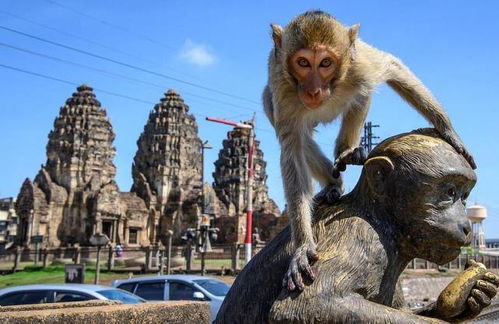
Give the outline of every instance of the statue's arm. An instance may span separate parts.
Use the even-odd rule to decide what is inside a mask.
[[[401,310],[408,312],[412,312],[413,314],[428,317],[434,318],[438,317],[435,311],[436,307],[436,303],[435,302],[427,304],[423,307],[413,310],[407,307],[407,306],[403,292],[401,278],[399,278],[393,298],[392,307],[396,309]]]
[[[436,302],[419,309],[414,312],[420,315],[443,319],[454,322],[471,319],[479,315],[482,310],[490,305],[491,301],[496,296],[499,285],[499,278],[496,274],[489,272],[483,264],[470,260],[467,265],[465,270],[456,277],[440,294]]]
[[[304,298],[297,297],[293,298],[289,297],[283,300],[277,300],[272,307],[269,317],[269,323],[301,323],[305,322],[310,323],[314,322],[347,323],[367,322],[380,323],[447,323],[438,319],[416,315],[407,310],[397,309],[369,301],[359,295],[355,294],[345,297],[338,297],[323,295]]]
[[[402,280],[400,277],[397,282],[396,288],[394,294],[392,303],[392,307],[396,309],[408,311],[409,309],[407,306],[403,292],[402,285]]]

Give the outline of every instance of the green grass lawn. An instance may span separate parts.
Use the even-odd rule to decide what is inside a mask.
[[[30,266],[27,266],[24,271],[21,271],[11,274],[0,276],[0,289],[12,286],[31,284],[58,283],[64,283],[65,274],[64,271],[64,266],[50,266],[46,268]],[[113,280],[127,278],[126,274],[109,272],[100,272],[100,284],[108,285]],[[92,268],[85,271],[85,283],[89,283],[93,284],[94,280],[95,272]]]
[[[207,259],[205,263],[207,268],[209,269],[218,270],[223,266],[225,266],[225,268],[230,268],[232,260],[230,259]],[[197,258],[193,261],[193,267],[196,269],[201,267],[201,259]]]
[[[0,275],[0,289],[12,286],[31,284],[58,283],[64,283],[65,274],[64,265],[53,265],[46,268],[39,266],[31,265],[26,265],[23,270],[12,274],[4,275]],[[104,261],[101,265],[100,279],[99,284],[108,285],[114,280],[127,278],[127,274],[122,272],[118,273],[105,271],[106,265]],[[220,270],[223,265],[228,270],[231,265],[231,259],[207,259],[206,262],[207,269],[212,270]],[[87,265],[85,273],[85,283],[93,284],[95,273],[95,265]],[[201,259],[196,259],[193,263],[193,269],[198,271],[201,267]],[[154,273],[150,273],[146,275],[154,275]],[[142,275],[133,275],[137,277]]]

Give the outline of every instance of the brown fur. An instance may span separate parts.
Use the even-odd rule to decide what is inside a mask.
[[[329,123],[342,115],[342,125],[336,141],[335,153],[336,163],[345,163],[350,160],[360,142],[360,133],[369,109],[370,100],[374,88],[385,81],[403,98],[420,112],[453,147],[466,158],[472,167],[476,167],[472,157],[467,151],[451,125],[450,121],[443,109],[431,93],[401,61],[389,53],[383,52],[358,39],[358,25],[348,28],[344,26],[328,14],[320,11],[309,11],[295,18],[284,28],[272,24],[272,37],[275,45],[269,56],[269,80],[263,94],[263,99],[265,111],[276,132],[281,145],[281,166],[286,198],[291,221],[291,228],[296,251],[285,280],[291,289],[301,286],[301,274],[310,275],[309,264],[315,259],[316,249],[310,225],[313,193],[312,176],[336,196],[342,193],[342,181],[333,177],[333,164],[320,150],[313,140],[313,129],[320,123]],[[288,59],[299,50],[305,48],[313,48],[320,45],[330,48],[338,55],[340,61],[335,75],[329,83],[330,94],[318,108],[311,110],[304,105],[297,94],[300,87],[289,69]]]

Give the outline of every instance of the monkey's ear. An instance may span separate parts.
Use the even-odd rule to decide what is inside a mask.
[[[366,173],[368,183],[371,190],[374,194],[378,196],[382,196],[385,192],[385,186],[386,180],[390,173],[394,170],[394,166],[391,160],[388,157],[380,156],[378,157],[374,157],[367,160],[364,165],[364,169]]]
[[[282,38],[283,29],[280,25],[272,24],[271,23],[272,35],[272,36],[274,43],[276,49],[281,48]]]
[[[348,31],[348,35],[350,40],[350,43],[353,44],[354,42],[358,37],[359,32],[360,28],[360,24],[356,24],[356,25],[351,26]]]

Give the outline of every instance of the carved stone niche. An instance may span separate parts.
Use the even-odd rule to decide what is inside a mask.
[[[421,258],[440,264],[448,263],[459,255],[461,247],[471,242],[471,229],[463,203],[476,181],[476,175],[464,158],[460,155],[432,129],[422,129],[395,136],[384,141],[373,150],[365,163],[359,180],[355,188],[332,205],[322,203],[315,208],[312,224],[319,260],[311,266],[316,278],[312,281],[303,273],[303,291],[289,286],[283,288],[282,283],[294,252],[290,226],[286,227],[251,260],[237,277],[221,307],[214,323],[426,323],[462,321],[477,316],[496,294],[499,278],[480,264],[473,263],[442,292],[437,302],[416,311],[411,311],[405,307],[399,276],[413,258]]]

